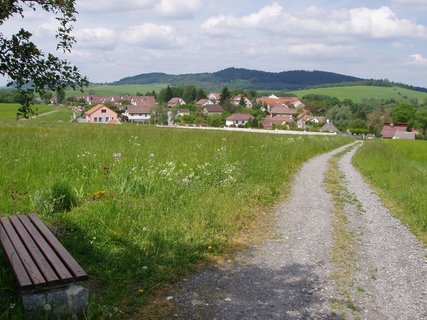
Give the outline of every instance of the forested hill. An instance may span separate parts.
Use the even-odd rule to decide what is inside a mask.
[[[194,74],[172,75],[161,73],[148,73],[125,78],[113,83],[117,85],[130,84],[142,84],[165,83],[172,85],[187,85],[191,84],[206,88],[223,86],[227,85],[231,88],[256,89],[260,90],[264,89],[279,90],[290,90],[301,89],[313,86],[357,82],[364,80],[359,78],[328,72],[318,71],[305,71],[301,70],[291,71],[286,71],[277,73],[252,70],[237,68],[230,68],[212,73],[200,73]]]

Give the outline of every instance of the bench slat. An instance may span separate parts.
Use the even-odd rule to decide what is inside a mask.
[[[33,286],[32,282],[24,266],[17,253],[5,231],[2,224],[0,222],[0,240],[4,251],[7,257],[9,262],[13,269],[15,273],[17,281],[20,287],[25,289]]]
[[[76,279],[77,280],[86,280],[88,277],[86,273],[76,261],[70,254],[62,245],[49,229],[45,226],[41,220],[34,214],[30,214],[29,217],[35,226],[44,237],[64,263]]]
[[[34,285],[38,285],[46,283],[46,281],[31,257],[21,240],[14,229],[10,221],[7,217],[2,217],[1,222],[8,236],[20,258],[31,280]]]
[[[37,266],[39,270],[43,275],[47,283],[51,283],[53,284],[59,282],[59,278],[46,259],[35,242],[34,241],[17,216],[13,216],[9,218],[9,219],[17,232],[18,233],[28,252]]]
[[[66,267],[49,245],[43,237],[30,221],[27,216],[20,214],[18,217],[29,233],[37,244],[40,250],[44,255],[54,269],[61,280],[61,282],[72,282],[73,277]]]

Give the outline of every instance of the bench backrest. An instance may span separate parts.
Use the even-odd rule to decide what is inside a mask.
[[[86,280],[88,276],[86,273],[52,233],[34,213],[29,215],[20,215],[0,217],[0,239],[3,250],[15,274],[19,287],[23,289],[38,288],[58,284],[63,284]]]

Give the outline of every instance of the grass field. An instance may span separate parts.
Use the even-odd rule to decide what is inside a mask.
[[[83,94],[81,91],[74,91],[68,90],[66,93],[67,96],[80,96],[91,93],[97,95],[104,96],[121,95],[125,94],[134,95],[138,92],[144,94],[149,91],[155,90],[158,94],[161,89],[166,87],[168,84],[157,84],[135,85],[96,85],[92,84],[87,88],[85,89]]]
[[[19,106],[18,104],[0,104],[0,120],[5,119],[16,119],[16,117]],[[56,106],[48,105],[37,105],[33,107],[37,114],[42,114],[47,112],[52,111],[56,108]]]
[[[427,93],[420,92],[398,87],[385,87],[363,86],[351,86],[347,87],[338,87],[322,88],[302,90],[292,92],[301,98],[305,95],[312,94],[317,94],[333,96],[341,100],[350,99],[356,102],[361,102],[366,99],[394,99],[404,101],[412,99],[417,99],[420,103],[424,103],[427,99]]]
[[[423,141],[379,140],[365,143],[361,149],[357,152],[354,158],[354,162],[357,167],[368,180],[378,189],[380,194],[393,213],[405,223],[423,242],[426,247],[427,245],[427,143]]]
[[[38,125],[34,122],[0,123],[0,213],[5,214],[35,211],[49,224],[64,244],[89,273],[92,293],[97,295],[97,300],[92,295],[89,313],[90,320],[134,316],[155,290],[173,282],[194,269],[199,261],[222,253],[232,240],[289,189],[292,177],[304,161],[313,156],[348,142],[344,137],[294,137],[222,132],[200,132],[131,125],[86,125],[52,122]],[[17,319],[21,315],[13,279],[2,259],[0,265],[0,319]],[[62,212],[69,207],[71,212]]]

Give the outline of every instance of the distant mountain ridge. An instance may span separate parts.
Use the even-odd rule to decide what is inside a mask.
[[[320,71],[308,71],[300,70],[277,72],[269,72],[239,68],[228,68],[217,72],[174,75],[163,73],[146,73],[124,78],[113,83],[115,85],[166,83],[172,85],[194,85],[207,88],[226,86],[233,88],[265,90],[293,90],[322,85],[331,85],[345,83],[359,82],[365,80],[360,78],[330,72]]]

